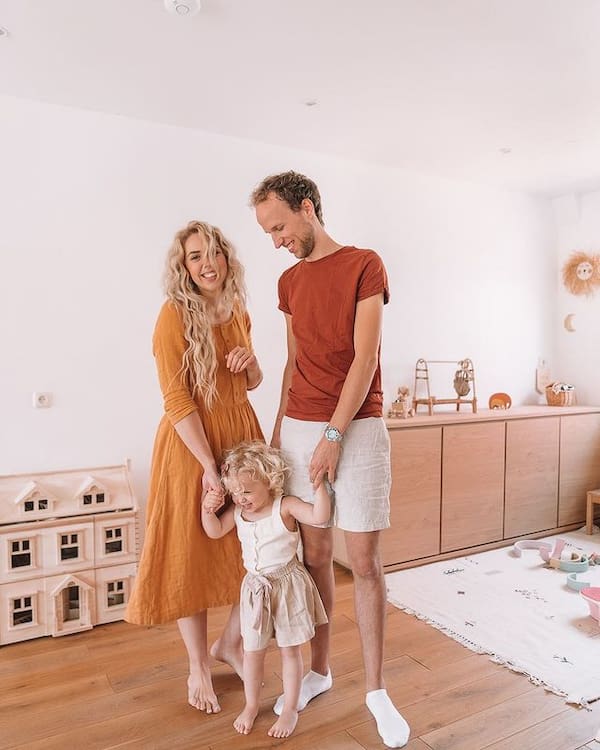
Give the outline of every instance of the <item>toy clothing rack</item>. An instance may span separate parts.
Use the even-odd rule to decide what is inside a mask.
[[[456,404],[456,411],[460,411],[460,405],[471,405],[473,413],[477,413],[477,402],[475,386],[475,377],[473,364],[471,360],[467,358],[462,360],[426,360],[421,358],[417,360],[415,368],[415,378],[413,394],[413,407],[416,415],[419,405],[427,405],[430,417],[433,413],[433,406],[447,404]],[[439,398],[432,396],[430,391],[429,368],[433,364],[456,364],[458,368],[454,376],[453,386],[457,394],[457,398]],[[423,391],[423,386],[426,392],[425,396],[419,396],[419,390]],[[472,398],[465,398],[471,392]]]

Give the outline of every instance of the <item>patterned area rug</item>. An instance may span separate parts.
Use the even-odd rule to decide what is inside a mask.
[[[600,698],[600,624],[589,615],[588,604],[579,593],[567,587],[567,573],[556,569],[544,562],[537,550],[523,550],[521,557],[515,556],[511,547],[500,549],[387,574],[386,579],[389,602],[427,622],[474,651],[491,655],[492,660],[526,675],[533,681],[562,696],[570,703],[585,705]],[[587,535],[581,531],[546,538],[550,543],[559,538],[566,540],[568,549],[600,554],[600,534]],[[600,564],[578,574],[577,579],[600,587]]]

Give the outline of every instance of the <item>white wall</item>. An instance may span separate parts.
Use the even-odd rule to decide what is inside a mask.
[[[556,322],[557,340],[557,358],[553,373],[556,379],[572,383],[576,386],[578,402],[582,404],[600,404],[600,349],[598,336],[600,315],[600,288],[591,296],[572,295],[560,282]],[[583,251],[593,255],[600,255],[600,191],[579,195],[567,195],[552,201],[556,220],[558,251],[557,279],[560,279],[563,265],[573,251]],[[564,327],[564,317],[570,313],[574,313],[575,332],[568,332]]]
[[[0,473],[111,464],[131,457],[136,488],[143,501],[154,432],[162,409],[151,352],[151,333],[162,298],[160,279],[164,255],[175,230],[194,217],[217,223],[234,242],[247,269],[255,345],[265,372],[265,382],[252,398],[268,434],[279,398],[280,373],[285,354],[283,317],[276,309],[276,280],[293,259],[284,251],[276,254],[247,205],[249,191],[267,173],[293,168],[311,175],[321,187],[327,228],[338,241],[379,249],[391,277],[392,301],[386,311],[382,362],[387,406],[399,384],[412,384],[415,359],[474,359],[480,404],[495,390],[509,391],[515,403],[535,401],[534,370],[538,357],[554,358],[556,275],[555,241],[550,204],[542,199],[204,133],[113,116],[0,97],[2,157],[0,187],[2,273],[0,279],[1,368],[0,397],[1,421]],[[36,390],[53,392],[54,406],[45,410],[31,408],[31,393]],[[436,396],[452,395],[452,368],[434,388]]]

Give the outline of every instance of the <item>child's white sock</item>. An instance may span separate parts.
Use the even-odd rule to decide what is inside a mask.
[[[410,728],[408,724],[396,708],[389,697],[385,689],[371,691],[366,694],[366,705],[375,718],[378,732],[382,740],[387,747],[394,748],[404,747],[408,743],[410,732]]]
[[[311,670],[303,678],[297,706],[297,710],[300,711],[304,709],[310,700],[322,693],[328,690],[332,687],[332,678],[331,671],[328,671],[327,675],[322,675]],[[278,697],[273,709],[274,713],[281,715],[284,703],[284,695]]]

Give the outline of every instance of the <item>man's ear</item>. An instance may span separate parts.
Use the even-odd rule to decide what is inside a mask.
[[[314,216],[315,212],[313,203],[310,199],[306,198],[302,200],[301,205],[302,210],[309,216]]]

